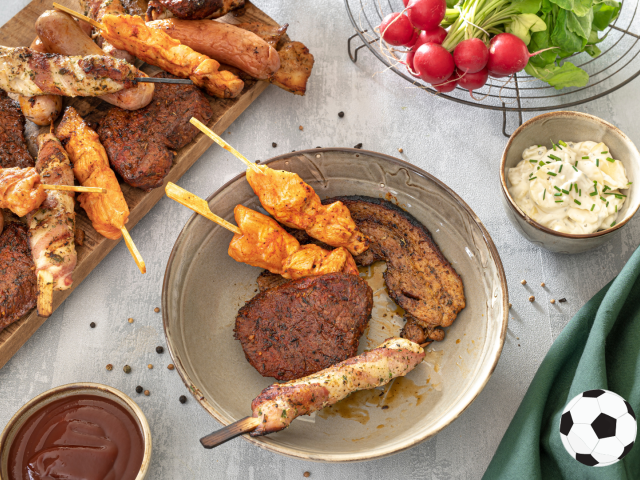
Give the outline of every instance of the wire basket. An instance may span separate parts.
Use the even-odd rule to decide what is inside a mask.
[[[467,90],[459,87],[447,94],[437,92],[421,80],[410,75],[401,61],[403,56],[397,49],[386,45],[385,53],[381,52],[379,35],[376,28],[387,14],[404,10],[402,0],[344,0],[348,16],[356,31],[347,41],[350,60],[357,62],[359,50],[366,47],[388,68],[412,84],[448,100],[471,106],[503,112],[503,134],[508,137],[507,129],[507,112],[516,112],[521,125],[523,112],[535,112],[564,109],[598,99],[626,85],[640,74],[640,36],[632,31],[640,31],[636,17],[639,1],[628,0],[623,2],[620,14],[605,33],[607,37],[599,46],[603,52],[595,59],[585,53],[575,54],[570,61],[588,72],[590,79],[586,86],[557,90],[548,84],[528,75],[523,70],[507,80],[490,78],[484,88],[474,91],[473,99]]]

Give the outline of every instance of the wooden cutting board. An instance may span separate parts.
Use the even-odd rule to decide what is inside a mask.
[[[115,246],[122,239],[115,241],[101,236],[93,228],[84,211],[77,206],[76,215],[77,227],[85,231],[84,245],[77,247],[78,263],[73,275],[74,283],[69,290],[53,292],[53,310],[57,308]],[[0,29],[0,45],[13,47],[30,45],[35,36],[35,21],[45,10],[52,9],[52,0],[34,0]],[[260,81],[245,81],[245,87],[241,95],[235,99],[221,99],[209,98],[213,111],[213,116],[207,126],[220,135],[267,87],[268,83]],[[47,319],[39,317],[34,309],[20,320],[10,325],[0,332],[0,369],[5,364],[43,323]],[[130,210],[130,216],[126,225],[130,232],[138,222],[164,195],[164,186],[147,193],[123,183],[121,187]],[[177,152],[173,165],[163,183],[176,182],[211,145],[212,141],[200,132],[195,140]],[[73,105],[83,117],[90,121],[99,120],[111,106],[97,99],[78,98],[65,100],[65,105]],[[261,22],[270,25],[278,25],[269,16],[247,1],[246,6],[242,11],[229,14],[221,20],[227,23]],[[31,122],[27,122],[26,134],[32,140],[39,132],[39,128]],[[56,0],[63,5],[81,11],[78,0]],[[145,65],[142,70],[149,74],[157,72],[157,68]],[[30,152],[36,157],[31,141]]]

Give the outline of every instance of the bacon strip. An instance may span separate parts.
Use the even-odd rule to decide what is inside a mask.
[[[260,425],[252,432],[250,436],[260,436],[286,429],[294,419],[301,415],[306,415],[336,403],[356,391],[375,388],[385,384],[397,377],[406,375],[421,362],[425,355],[423,349],[417,344],[403,338],[390,338],[377,348],[342,362],[310,376],[284,383],[272,385],[263,390],[259,396],[254,399],[251,406],[254,418],[260,418]]]

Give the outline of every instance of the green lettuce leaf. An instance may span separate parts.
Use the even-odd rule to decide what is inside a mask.
[[[595,3],[593,7],[593,29],[600,31],[602,31],[606,29],[610,23],[618,17],[621,7],[621,3],[614,0],[606,0],[599,3]]]
[[[586,72],[569,62],[565,62],[561,67],[554,64],[550,64],[544,67],[538,67],[529,62],[525,68],[526,73],[542,80],[546,82],[558,90],[567,87],[580,87],[584,86],[588,83],[589,77]]]
[[[522,14],[512,17],[512,22],[505,26],[505,31],[519,37],[527,46],[530,42],[531,38],[531,32],[547,31],[547,24],[540,18],[533,14]]]

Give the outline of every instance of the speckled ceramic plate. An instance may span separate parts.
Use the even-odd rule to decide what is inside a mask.
[[[259,446],[279,453],[310,460],[331,461],[352,461],[372,459],[406,449],[434,435],[460,415],[482,390],[494,369],[502,350],[508,319],[508,297],[504,273],[498,253],[484,226],[461,198],[439,180],[407,163],[385,155],[355,149],[314,149],[277,157],[268,162],[272,168],[296,172],[315,189],[321,198],[343,195],[363,195],[390,199],[409,212],[430,230],[434,239],[463,280],[467,305],[447,332],[445,340],[428,346],[426,360],[407,375],[382,388],[357,393],[334,406],[312,415],[298,418],[287,430],[263,437],[244,437]],[[225,425],[251,414],[251,400],[275,380],[261,377],[245,359],[240,343],[232,337],[237,310],[257,293],[256,277],[261,270],[233,261],[226,252],[232,233],[195,214],[188,221],[175,244],[166,269],[162,296],[165,335],[177,370],[196,399],[212,416]],[[360,350],[373,347],[390,336],[398,335],[403,323],[397,308],[387,295],[382,277],[386,265],[379,263],[362,272],[374,290],[374,307],[371,322],[360,342]],[[238,203],[261,211],[260,203],[242,174],[226,184],[208,199],[212,211],[233,223],[233,209]],[[211,422],[210,431],[220,428],[216,422]]]

